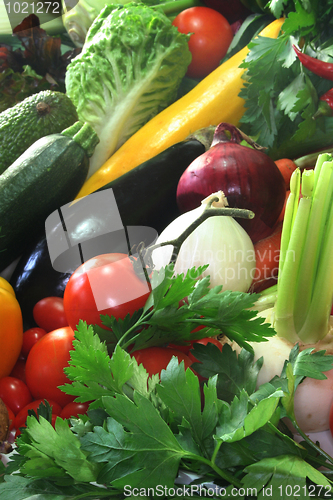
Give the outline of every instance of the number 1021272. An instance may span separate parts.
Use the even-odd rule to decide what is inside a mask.
[[[13,14],[27,14],[25,15],[33,14],[37,15],[46,14],[57,14],[61,15],[61,6],[60,1],[38,1],[40,2],[10,1],[4,2],[8,15]]]

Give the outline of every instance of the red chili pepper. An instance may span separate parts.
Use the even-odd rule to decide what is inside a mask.
[[[316,112],[313,117],[315,119],[321,116],[333,116],[333,88],[329,90],[319,98],[319,102],[317,111]]]
[[[333,63],[329,63],[312,57],[304,53],[294,45],[292,45],[300,61],[304,67],[308,69],[315,74],[325,79],[332,80],[333,82]]]

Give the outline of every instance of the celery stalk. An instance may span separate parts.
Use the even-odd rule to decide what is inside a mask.
[[[322,258],[321,253],[328,211],[333,192],[333,186],[331,181],[332,163],[319,161],[319,166],[320,176],[317,172],[317,163],[314,171],[314,190],[308,229],[306,236],[302,258],[300,266],[303,271],[299,276],[296,291],[295,309],[294,313],[296,330],[300,330],[304,322],[308,312],[312,298],[313,291],[316,281],[316,274],[319,262]],[[310,171],[303,171],[305,173]]]
[[[292,342],[297,341],[297,334],[294,323],[294,310],[297,279],[299,274],[299,270],[305,239],[312,199],[309,197],[302,197],[299,202],[293,227],[290,236],[288,248],[285,256],[285,260],[283,264],[282,272],[278,278],[278,292],[275,307],[275,321],[274,326],[278,336],[284,337]]]
[[[328,332],[333,293],[333,260],[332,256],[333,240],[333,160],[332,155],[326,153],[318,156],[314,170],[303,171],[301,182],[301,188],[302,198],[298,201],[297,195],[299,174],[295,174],[291,187],[291,193],[290,207],[287,204],[282,233],[280,258],[282,262],[279,267],[277,297],[274,308],[273,324],[278,336],[283,337],[293,342],[315,343],[324,337]]]
[[[279,274],[281,274],[283,266],[285,260],[290,238],[291,233],[295,218],[299,201],[300,187],[300,181],[301,173],[299,169],[296,169],[292,174],[290,181],[290,194],[287,200],[285,211],[283,226],[282,230],[281,239],[279,262]]]

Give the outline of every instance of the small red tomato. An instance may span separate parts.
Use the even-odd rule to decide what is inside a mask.
[[[40,399],[32,401],[23,408],[20,411],[16,416],[14,421],[14,425],[15,429],[19,429],[19,428],[24,426],[25,425],[28,414],[28,410],[33,410],[37,415],[37,410],[40,405],[45,400],[41,399]],[[48,402],[52,409],[52,414],[59,415],[60,415],[62,409],[60,405],[54,401],[48,400]]]
[[[59,297],[47,297],[42,299],[36,303],[33,309],[33,315],[34,319],[38,326],[48,332],[52,331],[56,329],[68,326],[68,322],[66,318],[64,307],[63,298]]]
[[[191,7],[180,12],[171,23],[177,27],[179,32],[186,34],[191,34],[188,44],[192,56],[192,60],[187,70],[187,76],[195,78],[203,78],[217,68],[226,54],[233,37],[233,32],[231,26],[225,17],[217,11],[208,7],[202,6]]]
[[[55,401],[63,407],[68,403],[76,398],[61,391],[58,387],[70,382],[64,372],[64,368],[67,367],[70,359],[70,351],[73,350],[74,331],[69,327],[63,327],[50,332],[45,335],[33,346],[28,355],[26,363],[26,378],[27,384],[34,398],[43,398]]]
[[[27,330],[23,333],[23,342],[21,350],[21,355],[26,358],[28,355],[33,345],[43,336],[47,333],[45,329],[38,327],[34,327]]]
[[[217,346],[222,353],[222,344],[216,339],[211,337],[207,337],[207,338],[200,339],[193,342],[192,346],[197,343],[198,344],[206,345],[209,343],[211,343]],[[188,355],[192,362],[198,362],[198,361],[194,356],[191,351],[190,351]]]
[[[17,361],[12,370],[10,374],[11,377],[17,378],[21,380],[25,383],[26,383],[25,370],[25,364],[26,360],[22,357],[20,356]]]
[[[178,358],[179,362],[184,361],[185,369],[191,366],[192,362],[188,356],[184,353],[176,349],[165,347],[148,347],[148,348],[139,350],[134,352],[133,355],[139,365],[140,365],[141,363],[151,377],[154,374],[160,374],[162,370],[166,368],[174,355]]]
[[[29,389],[25,383],[21,380],[17,378],[9,376],[7,376],[0,379],[0,397],[7,406],[12,410],[15,415],[27,404],[32,401],[32,397]]]
[[[90,403],[88,402],[80,403],[82,402],[72,402],[68,404],[61,410],[60,417],[64,419],[68,419],[74,417],[78,417],[78,415],[82,415],[86,414]]]

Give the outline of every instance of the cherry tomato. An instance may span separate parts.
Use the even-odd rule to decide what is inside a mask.
[[[89,406],[89,402],[82,403],[80,402],[72,402],[68,404],[61,410],[60,417],[64,419],[68,419],[74,417],[78,417],[78,415],[82,415],[86,414]]]
[[[25,369],[25,364],[26,360],[21,356],[20,356],[17,361],[12,370],[10,374],[11,377],[17,378],[21,380],[26,384]]]
[[[209,343],[211,343],[217,346],[222,353],[222,344],[216,339],[211,337],[207,337],[207,338],[200,339],[195,341],[193,341],[192,346],[196,343],[204,345],[206,345]],[[198,361],[194,356],[191,351],[190,351],[188,355],[192,362],[198,362]]]
[[[28,410],[34,410],[37,415],[37,410],[40,405],[45,400],[41,399],[37,399],[24,406],[16,416],[14,422],[14,428],[17,429],[24,426],[25,425],[28,414]],[[60,415],[62,409],[60,405],[54,401],[48,400],[48,402],[52,409],[52,414],[59,415]]]
[[[0,397],[7,406],[12,410],[15,415],[27,404],[32,401],[32,396],[28,387],[23,381],[17,378],[11,376],[7,376],[0,379]]]
[[[34,319],[38,326],[48,332],[52,331],[56,329],[68,326],[68,324],[65,313],[63,301],[62,297],[47,297],[42,299],[36,303],[33,309],[33,315]]]
[[[148,348],[139,350],[134,352],[133,355],[139,365],[140,365],[141,363],[151,377],[154,374],[160,374],[162,369],[166,368],[173,356],[175,356],[178,358],[179,362],[184,361],[185,369],[191,366],[192,362],[188,356],[184,353],[176,349],[165,347],[148,347]]]
[[[45,329],[38,327],[34,327],[27,330],[23,333],[23,342],[21,350],[21,355],[26,358],[27,357],[30,350],[35,343],[43,336],[47,333]]]
[[[233,31],[228,21],[222,14],[215,10],[208,7],[198,6],[186,9],[179,13],[171,23],[178,28],[178,31],[185,34],[192,33],[188,43],[189,49],[192,55],[192,61],[188,67],[186,75],[195,78],[203,78],[217,68],[226,54],[233,37]]]
[[[76,398],[66,394],[57,387],[70,382],[64,372],[64,367],[68,366],[68,362],[70,359],[69,351],[73,349],[74,331],[69,327],[63,327],[48,333],[41,338],[31,349],[28,355],[26,363],[26,380],[31,393],[35,399],[41,398],[55,401],[62,407]]]
[[[15,418],[15,416],[13,412],[7,404],[6,406],[7,410],[9,419],[9,432],[13,430],[15,428],[14,424]]]
[[[150,292],[146,280],[141,278],[134,272],[132,263],[127,255],[122,253],[113,253],[100,255],[89,260],[77,269],[71,276],[66,286],[64,294],[64,306],[69,326],[74,330],[81,319],[90,324],[97,324],[103,327],[100,317],[101,314],[123,319],[128,313],[132,314],[138,309],[144,306]]]

